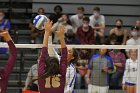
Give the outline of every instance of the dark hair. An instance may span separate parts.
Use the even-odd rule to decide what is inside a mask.
[[[84,16],[83,21],[87,21],[90,22],[90,21],[89,17],[85,17]]]
[[[55,57],[50,57],[48,58],[47,58],[45,62],[45,66],[46,66],[44,70],[45,71],[43,75],[42,74],[41,78],[46,78],[50,76],[58,75],[60,73],[59,70],[59,60]]]
[[[85,11],[84,7],[78,7],[77,10],[80,10]]]
[[[75,64],[76,64],[79,58],[79,55],[77,50],[75,49],[73,49],[73,55],[74,59],[70,60],[69,64],[72,64],[70,63]]]
[[[117,19],[116,22],[119,22],[117,21],[121,22],[122,25],[123,23],[124,22],[120,19]]]
[[[100,8],[98,7],[94,7],[93,10],[96,11],[100,12]]]
[[[66,15],[68,19],[67,24],[71,25],[71,22],[68,14],[64,14],[61,16]]]
[[[133,26],[132,25],[131,30],[135,29],[135,30],[139,31],[139,27],[137,26]]]
[[[58,7],[62,13],[63,10],[62,7],[60,5],[56,5],[54,8],[54,10],[55,12]]]
[[[5,16],[5,11],[4,10],[0,10],[0,13],[3,13]]]
[[[45,12],[44,8],[39,8],[38,11],[39,13],[39,10],[43,10],[41,11]]]

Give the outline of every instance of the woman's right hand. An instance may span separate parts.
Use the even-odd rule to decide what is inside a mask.
[[[0,32],[0,36],[4,38],[5,42],[6,41],[12,40],[10,35],[8,31],[2,30],[4,31]]]
[[[49,18],[48,21],[44,23],[45,34],[47,31],[47,33],[51,33],[52,24],[52,20],[51,22]]]
[[[86,78],[86,82],[89,86],[90,82],[90,78]]]
[[[124,83],[122,86],[123,91],[124,90],[126,90],[126,85]]]
[[[62,38],[63,40],[64,38],[65,28],[66,27],[62,25],[58,30],[59,31],[56,31],[57,35],[61,41]]]

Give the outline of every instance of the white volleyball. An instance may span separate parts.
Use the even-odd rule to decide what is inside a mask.
[[[43,30],[44,22],[47,22],[48,18],[44,15],[38,15],[34,18],[33,23],[36,28],[36,29],[41,30]]]

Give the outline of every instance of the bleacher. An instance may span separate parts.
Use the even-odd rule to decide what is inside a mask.
[[[11,28],[10,32],[13,38],[16,43],[29,43],[30,41],[30,31],[28,25],[30,24],[28,24],[31,18],[32,14],[36,13],[37,9],[41,7],[45,9],[46,13],[47,17],[48,16],[53,13],[53,9],[55,5],[61,5],[63,8],[63,13],[67,13],[70,15],[72,15],[76,13],[76,7],[81,6],[85,7],[85,14],[89,17],[92,13],[93,7],[98,6],[101,8],[101,12],[104,16],[105,14],[106,22],[106,26],[105,33],[106,37],[109,33],[109,30],[113,27],[115,26],[115,20],[121,18],[124,22],[124,27],[129,30],[130,30],[130,26],[139,18],[140,18],[140,11],[139,13],[140,7],[140,0],[92,0],[0,0],[0,9],[2,9],[6,11],[7,18],[9,18],[11,22]],[[10,77],[9,82],[8,89],[8,93],[20,93],[22,88],[23,88],[27,73],[29,69],[33,64],[37,63],[37,52],[36,50],[28,49],[22,49],[18,50],[18,55],[17,62],[15,65],[13,72]],[[0,66],[4,66],[6,62],[7,58],[7,55],[2,55],[0,59]],[[115,92],[115,91],[111,89],[109,93],[125,93],[120,90],[119,90]],[[87,93],[87,90],[77,90],[77,92],[75,93]]]

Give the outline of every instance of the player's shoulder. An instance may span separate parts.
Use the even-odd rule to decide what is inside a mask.
[[[107,55],[105,55],[105,58],[110,61],[112,61],[111,57]]]
[[[93,54],[91,58],[94,59],[100,56],[99,54],[94,54],[94,56]]]

